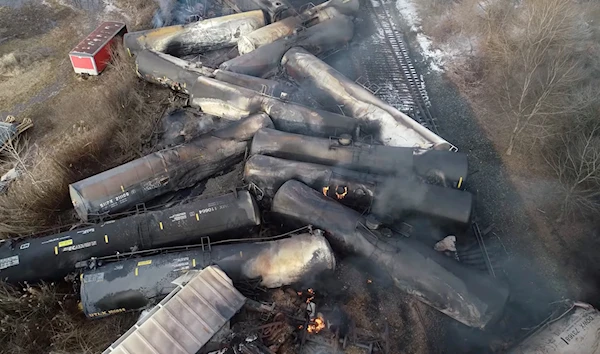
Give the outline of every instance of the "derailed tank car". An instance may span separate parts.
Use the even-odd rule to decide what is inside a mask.
[[[113,254],[160,247],[184,245],[200,241],[202,237],[210,236],[211,240],[219,240],[236,235],[240,237],[247,235],[260,223],[260,213],[256,204],[249,192],[241,191],[216,197],[198,200],[161,210],[149,211],[142,214],[137,214],[73,230],[41,237],[30,237],[7,240],[0,243],[0,279],[11,283],[47,281],[59,280],[75,270],[76,263],[94,257],[108,256]]]
[[[264,11],[259,10],[258,10],[207,19],[185,25],[177,25],[142,31],[127,33],[124,38],[124,45],[130,53],[134,54],[144,49],[150,49],[176,56],[182,56],[202,53],[207,51],[234,46],[237,42],[241,35],[251,32],[267,24]]]
[[[564,313],[556,320],[544,324],[521,343],[508,352],[510,354],[565,354],[596,353],[600,352],[600,338],[598,334],[600,331],[600,312],[592,306],[588,304],[579,302],[575,302],[569,310]]]
[[[468,326],[479,328],[483,328],[491,321],[499,317],[508,298],[508,290],[506,286],[485,274],[463,266],[454,260],[439,253],[419,242],[415,242],[398,235],[392,237],[393,243],[384,241],[385,237],[376,229],[367,229],[365,218],[359,213],[312,189],[301,182],[290,180],[277,191],[272,204],[272,212],[290,221],[313,225],[326,231],[326,235],[333,248],[337,251],[364,257],[375,267],[390,276],[396,286],[407,293],[413,295],[420,301]]]
[[[283,132],[266,128],[257,132],[252,140],[250,155],[260,154],[303,162],[308,162],[345,168],[367,173],[398,176],[415,174],[423,178],[437,181],[448,187],[461,188],[466,181],[468,170],[468,162],[465,154],[448,151],[426,150],[411,148],[366,144],[352,141],[352,139],[343,137],[326,139]]]
[[[302,182],[314,189],[344,204],[359,210],[371,210],[381,221],[391,222],[403,220],[409,217],[426,217],[433,226],[463,229],[470,224],[473,205],[473,197],[469,192],[421,183],[410,176],[399,178],[363,173],[342,168],[281,159],[262,155],[253,155],[245,162],[244,179],[258,188],[258,193],[269,198],[273,197],[275,193],[286,181],[294,179]]]
[[[84,312],[88,317],[95,318],[102,317],[110,314],[140,309],[158,302],[174,288],[172,281],[191,269],[201,269],[211,265],[216,265],[234,281],[259,279],[262,286],[273,288],[294,283],[310,282],[321,272],[335,269],[335,257],[328,242],[322,235],[301,234],[274,241],[262,242],[249,240],[244,242],[206,246],[182,251],[107,263],[94,269],[83,271],[80,294]]]
[[[352,81],[302,47],[295,47],[287,51],[282,60],[282,65],[290,76],[296,80],[308,85],[317,98],[328,98],[340,105],[347,114],[357,119],[365,120],[370,124],[376,124],[381,126],[379,139],[386,145],[393,146],[416,147],[427,149],[433,148],[439,150],[452,150],[456,149],[453,145],[418,123],[414,120],[378,98],[366,89]]]
[[[259,114],[244,119],[230,126],[203,135],[185,144],[162,150],[69,185],[69,189],[73,205],[80,218],[85,221],[96,216],[129,209],[162,194],[192,186],[199,181],[225,169],[242,160],[248,146],[248,142],[259,128],[272,126],[272,122],[266,114]]]

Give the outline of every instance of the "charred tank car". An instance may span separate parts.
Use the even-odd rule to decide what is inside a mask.
[[[246,280],[259,279],[262,286],[273,288],[296,283],[308,284],[321,272],[335,269],[335,257],[327,240],[318,234],[301,234],[286,238],[267,242],[252,242],[248,241],[200,247],[182,251],[107,263],[83,272],[81,286],[81,300],[86,317],[97,318],[116,313],[139,309],[154,304],[159,301],[176,287],[171,282],[191,269],[201,269],[211,265],[216,265],[228,275],[234,282]]]
[[[415,296],[420,301],[464,324],[472,327],[483,328],[491,321],[499,317],[508,298],[508,288],[485,274],[463,266],[454,260],[439,253],[421,243],[391,233],[392,238],[388,238],[375,228],[367,228],[368,224],[363,215],[312,189],[300,182],[292,180],[287,182],[277,191],[272,204],[272,212],[288,221],[312,225],[326,231],[326,236],[334,249],[338,252],[360,256],[368,260],[372,266],[388,275],[399,289]]]
[[[198,200],[168,208],[129,216],[82,228],[42,237],[30,237],[3,241],[0,245],[0,279],[12,283],[46,281],[58,280],[75,270],[76,263],[92,258],[151,248],[184,245],[198,242],[204,237],[209,237],[213,240],[218,240],[235,235],[244,236],[260,224],[260,213],[252,196],[245,190],[216,197]]]
[[[271,129],[262,129],[254,135],[251,148],[251,155],[260,154],[298,161],[307,162],[339,167],[367,173],[396,176],[402,177],[413,173],[426,180],[433,181],[448,187],[461,188],[466,181],[468,170],[468,162],[465,154],[448,151],[426,150],[411,148],[366,144],[352,141],[349,137],[345,137],[325,139],[281,132]]]
[[[382,221],[391,222],[413,218],[428,218],[433,226],[454,229],[463,229],[470,224],[473,205],[473,196],[467,192],[423,183],[410,176],[399,178],[359,172],[342,168],[303,162],[291,161],[263,155],[253,155],[245,164],[244,175],[245,181],[254,185],[260,197],[273,198],[274,194],[286,181],[294,179],[302,182],[314,189],[344,204],[360,211],[369,210]]]
[[[79,217],[85,221],[104,215],[126,210],[152,199],[169,191],[174,191],[193,186],[197,182],[225,169],[242,160],[243,156],[254,133],[261,128],[273,126],[267,114],[259,114],[244,119],[224,128],[203,135],[187,143],[175,147],[162,150],[69,185],[72,203]]]

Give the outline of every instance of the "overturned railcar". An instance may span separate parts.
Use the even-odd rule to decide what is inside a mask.
[[[567,311],[563,313],[556,319],[543,324],[533,333],[529,336],[521,343],[508,352],[510,354],[580,354],[585,353],[596,354],[600,352],[600,338],[597,333],[600,333],[600,312],[592,306],[588,304],[579,302],[575,302]]]
[[[244,119],[222,129],[205,134],[187,143],[171,148],[164,149],[146,156],[69,185],[69,191],[73,205],[80,218],[85,221],[99,216],[129,209],[139,204],[150,200],[169,191],[174,191],[192,186],[199,181],[225,169],[240,161],[247,149],[249,141],[257,130],[264,127],[272,127],[272,122],[266,114],[259,114]]]
[[[286,52],[282,60],[282,65],[290,76],[301,83],[309,86],[318,98],[331,100],[340,105],[345,112],[352,117],[366,121],[370,124],[375,124],[381,126],[379,139],[386,145],[392,146],[415,147],[426,149],[433,148],[439,150],[455,150],[456,148],[448,142],[387,103],[381,100],[363,87],[350,80],[342,74],[306,50],[300,47],[295,47]]]
[[[330,0],[316,6],[310,7],[295,16],[288,17],[280,21],[272,23],[241,37],[238,42],[238,52],[242,55],[246,54],[262,46],[273,42],[281,38],[292,35],[296,32],[299,31],[340,15],[345,15],[353,17],[359,9],[359,0]]]
[[[499,317],[508,298],[508,290],[506,286],[484,274],[463,266],[454,260],[439,253],[420,243],[398,236],[393,238],[393,243],[384,241],[385,237],[378,231],[366,228],[366,220],[361,214],[314,190],[300,182],[292,180],[285,183],[277,192],[272,203],[272,212],[288,220],[313,225],[326,231],[326,236],[334,249],[339,252],[361,256],[369,260],[373,266],[389,275],[397,287],[439,311],[464,324],[472,327],[483,328],[491,321]]]
[[[252,140],[250,155],[260,154],[303,162],[308,162],[345,168],[368,173],[399,176],[415,174],[424,179],[434,181],[448,187],[461,188],[466,181],[468,170],[468,163],[466,154],[447,151],[430,150],[367,144],[355,142],[345,137],[326,139],[282,132],[266,128],[257,132]]]
[[[195,83],[199,76],[208,76],[212,75],[213,70],[205,67],[198,67],[187,61],[170,55],[151,50],[142,50],[137,53],[135,61],[137,75],[144,80],[170,88],[176,91],[180,91],[184,93],[188,93]]]
[[[308,234],[301,234],[274,241],[262,242],[249,240],[242,242],[199,247],[179,252],[168,253],[147,257],[134,258],[105,264],[93,269],[85,270],[81,278],[81,300],[86,316],[93,318],[105,316],[110,314],[140,309],[154,304],[159,301],[176,287],[171,282],[190,269],[201,269],[211,265],[216,265],[228,275],[234,282],[248,280],[259,279],[261,286],[273,288],[296,283],[302,283],[309,286],[319,273],[335,269],[335,257],[327,240],[323,236]]]
[[[203,237],[209,236],[213,240],[219,240],[237,235],[241,237],[247,234],[260,224],[260,213],[256,204],[251,195],[245,190],[216,197],[197,200],[162,210],[150,211],[73,230],[41,237],[28,237],[3,241],[0,245],[0,279],[12,283],[47,281],[59,280],[75,270],[76,263],[94,257],[108,256],[119,253],[152,248],[183,245],[198,242]]]
[[[199,77],[190,94],[189,104],[194,107],[198,107],[205,113],[229,119],[240,119],[254,113],[265,112],[270,116],[276,129],[293,133],[324,137],[335,135],[348,134],[355,137],[361,130],[360,122],[355,119],[326,111],[314,109],[300,105],[283,101],[257,92],[249,89],[207,77]]]
[[[391,222],[417,217],[425,217],[435,226],[454,229],[462,229],[470,225],[473,206],[473,196],[468,192],[421,183],[410,176],[399,178],[363,173],[342,168],[309,163],[286,160],[268,156],[254,155],[245,164],[244,179],[258,188],[257,192],[263,197],[272,198],[277,190],[288,180],[298,180],[329,197],[358,210],[369,210],[382,221]]]
[[[284,54],[291,48],[295,46],[305,48],[315,55],[317,55],[340,48],[348,43],[352,38],[354,34],[354,28],[352,19],[346,16],[337,16],[290,36],[284,37],[260,47],[248,53],[222,63],[219,68],[225,70],[258,77],[265,77],[278,71]]]
[[[249,33],[267,24],[265,14],[261,9],[247,12],[203,20],[185,25],[177,25],[142,31],[127,33],[124,38],[124,44],[131,55],[145,49],[150,49],[176,56],[182,56],[202,53],[208,51],[234,46],[242,35]]]

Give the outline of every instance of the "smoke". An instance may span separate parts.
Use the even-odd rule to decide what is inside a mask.
[[[156,28],[172,25],[185,24],[201,20],[205,18],[206,4],[206,0],[154,0],[158,3],[159,7],[153,18],[153,26]]]

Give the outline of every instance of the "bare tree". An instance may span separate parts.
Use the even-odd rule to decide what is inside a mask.
[[[558,144],[553,147],[553,152],[545,159],[557,175],[561,197],[561,202],[559,219],[578,213],[600,212],[600,117],[597,112],[581,124],[574,127],[568,132],[560,136]]]
[[[591,97],[578,93],[585,86],[586,72],[578,51],[581,42],[587,40],[588,36],[585,27],[582,27],[579,10],[571,0],[526,0],[512,13],[499,19],[500,23],[490,27],[487,40],[488,62],[498,105],[507,116],[511,118],[511,130],[506,155],[511,154],[517,141],[524,136],[525,131],[531,129],[534,134],[545,134],[555,125],[560,125],[560,118],[578,112],[592,101]],[[590,98],[588,102],[583,99]]]

